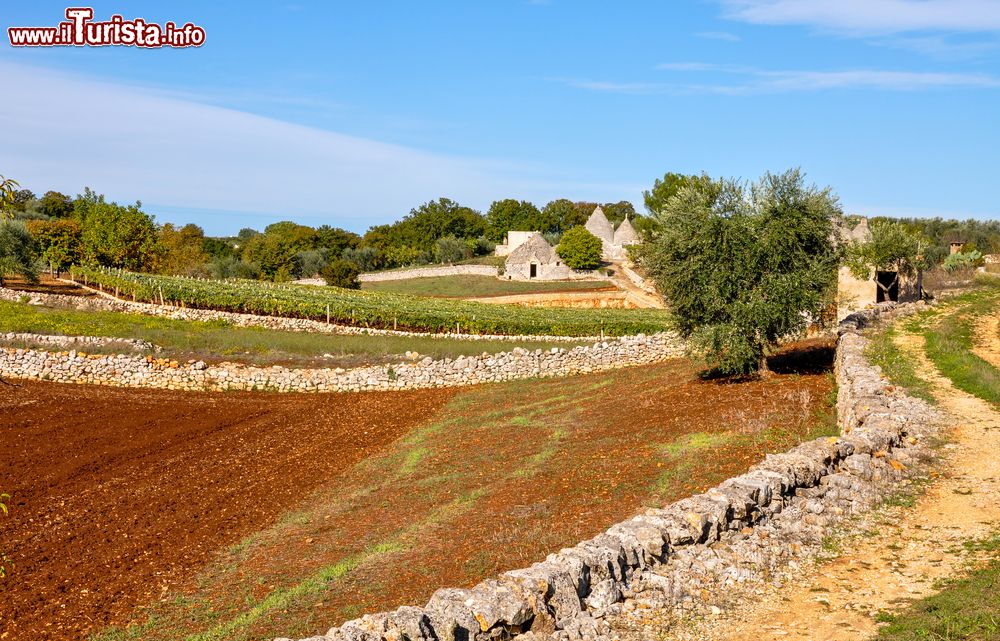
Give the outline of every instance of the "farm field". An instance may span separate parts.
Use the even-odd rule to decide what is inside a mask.
[[[469,298],[523,294],[613,290],[618,290],[610,281],[524,281],[502,280],[490,276],[458,275],[451,276],[416,278],[402,280],[371,282],[362,283],[362,290],[391,292],[419,296],[450,298]]]
[[[829,365],[830,345],[774,358],[775,376],[765,381],[711,381],[698,378],[699,365],[683,360],[580,377],[403,393],[303,396],[256,393],[178,393],[36,383],[0,386],[0,432],[12,446],[0,452],[0,466],[11,471],[11,512],[0,535],[0,546],[17,565],[6,586],[0,634],[33,639],[256,639],[315,634],[344,619],[405,603],[423,603],[437,587],[469,585],[505,569],[522,566],[599,531],[641,509],[685,496],[741,471],[767,453],[833,430],[830,377],[816,363]]]
[[[549,348],[557,344],[543,341],[474,341],[440,337],[417,337],[374,335],[339,335],[275,330],[257,327],[236,327],[223,322],[187,321],[125,313],[61,309],[0,301],[0,332],[23,332],[53,335],[79,335],[141,339],[163,348],[157,355],[182,361],[191,359],[212,362],[226,361],[265,365],[346,367],[399,362],[407,351],[416,351],[422,355],[440,358],[508,351],[516,347],[533,350]],[[95,347],[85,350],[96,353],[120,349]],[[575,342],[558,342],[559,347],[573,347]],[[17,347],[32,345],[9,343]]]
[[[670,315],[664,310],[541,308],[519,308],[515,315],[506,307],[468,301],[428,298],[395,293],[236,280],[218,281],[140,274],[111,270],[79,269],[74,273],[77,280],[101,285],[107,291],[145,302],[165,301],[190,307],[256,314],[325,320],[329,314],[331,322],[371,328],[400,329],[442,333],[449,332],[513,335],[595,336],[603,333],[610,336],[660,332],[670,328]]]

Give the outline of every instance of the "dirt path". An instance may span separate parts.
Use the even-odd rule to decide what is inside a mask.
[[[978,320],[975,330],[973,353],[1000,369],[1000,311],[991,315],[984,316]]]
[[[621,263],[613,263],[613,273],[611,277],[612,282],[629,296],[632,301],[640,307],[645,308],[656,308],[661,309],[665,307],[664,302],[659,297],[649,293],[631,281],[624,272]]]
[[[940,477],[908,508],[891,508],[878,522],[876,529],[847,540],[844,553],[828,563],[820,564],[782,589],[772,590],[747,612],[729,614],[703,639],[768,641],[799,638],[829,641],[861,639],[872,636],[877,628],[874,616],[881,610],[895,610],[908,601],[932,594],[936,580],[960,574],[967,559],[953,550],[965,541],[986,537],[1000,522],[1000,459],[994,455],[1000,447],[1000,413],[984,401],[955,389],[925,357],[922,336],[901,334],[896,342],[918,361],[918,370],[932,384],[941,409],[954,418],[950,443],[941,449]]]

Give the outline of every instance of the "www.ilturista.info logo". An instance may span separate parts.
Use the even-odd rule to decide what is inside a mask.
[[[85,46],[134,46],[146,48],[174,47],[179,48],[201,46],[205,41],[205,29],[190,22],[178,27],[173,21],[161,25],[147,22],[140,18],[126,20],[120,15],[114,15],[106,22],[93,22],[94,10],[88,7],[72,7],[65,10],[67,20],[54,27],[8,27],[10,45],[18,47]]]

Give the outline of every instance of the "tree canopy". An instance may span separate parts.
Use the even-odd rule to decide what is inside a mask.
[[[492,203],[486,215],[487,229],[486,237],[495,242],[502,242],[507,232],[513,230],[549,232],[557,230],[559,222],[556,218],[546,215],[533,204],[527,201],[519,201],[515,199],[502,199]]]
[[[57,274],[72,265],[80,262],[83,256],[82,247],[82,230],[77,220],[33,220],[26,224],[27,228],[34,240],[39,257]]]
[[[37,281],[38,275],[35,269],[32,253],[33,240],[24,223],[20,221],[8,221],[0,221],[0,286],[4,285],[4,276],[16,272],[32,282]]]
[[[19,183],[12,179],[0,175],[0,220],[13,217],[15,207],[18,199],[17,195],[18,191]]]
[[[926,244],[919,233],[901,222],[882,219],[873,219],[870,224],[870,239],[862,242],[854,241],[845,248],[845,264],[856,278],[863,279],[872,278],[873,270],[892,271],[904,276],[914,276],[917,271],[927,266],[922,252]]]
[[[693,350],[725,374],[744,374],[766,369],[765,353],[781,338],[801,332],[834,297],[838,257],[832,239],[832,218],[841,213],[837,198],[829,190],[806,185],[801,171],[791,170],[781,174],[766,174],[750,187],[733,180],[716,180],[703,176],[687,183],[663,203],[657,216],[661,231],[646,256],[647,265],[675,315],[678,331],[688,340]]]
[[[595,269],[600,265],[602,256],[602,241],[582,226],[572,228],[564,233],[555,251],[567,266],[573,269]]]
[[[667,172],[662,179],[656,179],[652,188],[643,192],[644,204],[648,212],[654,216],[661,211],[669,200],[685,187],[711,180],[708,175],[689,175]]]
[[[81,238],[84,260],[97,264],[138,271],[150,271],[154,266],[159,248],[157,230],[152,218],[141,209],[141,202],[126,206],[106,201],[104,197],[87,188],[74,204],[74,213],[83,230]]]

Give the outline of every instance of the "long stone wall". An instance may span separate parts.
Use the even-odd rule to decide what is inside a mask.
[[[360,282],[378,282],[409,279],[463,275],[498,276],[499,271],[496,266],[486,265],[448,265],[444,266],[427,267],[375,272],[368,272],[360,274],[358,278]]]
[[[59,352],[22,348],[0,348],[0,377],[131,387],[218,391],[237,390],[269,390],[281,392],[335,392],[431,388],[468,385],[537,377],[546,378],[601,371],[651,363],[679,356],[683,353],[682,341],[671,335],[639,335],[567,349],[530,350],[515,348],[509,352],[435,360],[427,356],[419,361],[349,369],[261,367],[229,363],[209,365],[202,361],[186,363],[138,355],[120,354],[109,355],[89,354],[79,351]]]
[[[438,590],[424,607],[407,607],[350,621],[310,641],[486,640],[516,638],[526,641],[640,639],[655,638],[655,631],[642,627],[651,611],[703,604],[730,585],[763,580],[816,547],[835,522],[869,507],[894,488],[928,453],[929,439],[942,419],[932,407],[897,390],[863,356],[868,341],[856,331],[879,316],[907,313],[913,308],[881,307],[849,317],[841,327],[836,360],[840,437],[824,438],[802,444],[783,454],[770,455],[747,473],[728,480],[706,492],[645,513],[618,524],[590,540],[554,554],[527,568],[511,571],[467,589],[445,588]]]
[[[9,332],[0,334],[0,342],[7,343],[23,344],[29,346],[57,347],[63,349],[79,349],[99,347],[120,348],[142,351],[160,351],[159,347],[147,341],[142,340],[113,337],[83,336],[49,335],[26,333]]]

